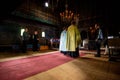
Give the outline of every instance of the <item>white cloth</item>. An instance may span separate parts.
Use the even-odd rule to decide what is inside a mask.
[[[68,31],[64,30],[61,32],[60,38],[60,42],[59,49],[61,51],[66,51],[66,37],[67,39],[66,35],[67,36],[66,32]]]

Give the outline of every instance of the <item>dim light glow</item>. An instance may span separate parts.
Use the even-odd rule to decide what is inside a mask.
[[[21,36],[23,36],[23,31],[24,33],[25,29],[21,29]]]
[[[45,7],[48,7],[49,6],[47,1],[46,3],[45,1]]]
[[[45,37],[45,32],[42,32],[42,37]]]

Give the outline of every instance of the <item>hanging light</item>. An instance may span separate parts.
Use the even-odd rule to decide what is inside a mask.
[[[67,23],[71,22],[72,19],[74,19],[74,20],[78,18],[79,16],[79,14],[75,14],[70,10],[68,10],[68,4],[66,2],[65,7],[65,11],[60,13],[61,21]]]
[[[49,6],[48,2],[45,2],[45,7],[48,7]]]

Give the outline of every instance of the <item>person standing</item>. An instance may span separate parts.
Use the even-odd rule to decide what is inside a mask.
[[[65,55],[67,53],[66,48],[66,40],[67,36],[66,38],[67,34],[67,27],[64,27],[62,33],[61,31],[60,40],[59,51]]]
[[[96,41],[95,39],[96,43],[96,46],[97,54],[95,54],[95,57],[100,57],[101,56],[100,51],[101,53],[100,47],[101,49],[101,43],[103,39],[103,33],[101,28],[99,24],[95,24],[96,32],[95,31],[96,35]]]
[[[27,52],[27,45],[29,38],[28,28],[25,28],[25,31],[23,32],[22,41],[22,46],[23,44],[22,48],[22,52],[25,53]]]
[[[88,42],[88,49],[91,50],[95,50],[96,48],[95,38],[96,39],[95,29],[96,31],[95,27],[90,26],[88,32],[88,37],[89,41]]]
[[[33,51],[38,51],[38,44],[39,40],[38,31],[34,31],[33,38]]]
[[[53,40],[55,39],[51,38],[50,41],[50,49],[53,49],[55,47],[53,45],[54,41]]]
[[[68,52],[68,54],[72,57],[78,57],[79,55],[79,46],[81,43],[82,42],[80,32],[77,27],[76,24],[76,22],[74,20],[70,23],[72,24],[68,27],[67,32],[66,46],[66,48]]]

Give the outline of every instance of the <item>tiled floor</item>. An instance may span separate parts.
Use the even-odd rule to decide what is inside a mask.
[[[94,55],[92,55],[96,52],[92,51],[93,52],[87,51],[80,51],[86,53],[86,55],[82,57],[76,59],[67,63],[61,65],[47,71],[40,73],[37,74],[29,77],[23,80],[120,80],[120,62],[112,62],[108,61],[108,57],[104,55],[103,55],[100,57],[94,57]],[[30,55],[24,55],[12,57],[6,58],[8,57],[4,58],[0,59],[0,61],[4,61],[14,59],[21,58],[29,56],[44,55],[37,52],[33,54],[32,53],[34,52],[29,52],[28,54]],[[51,51],[50,55],[52,53]]]

